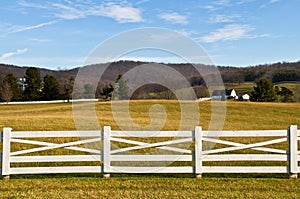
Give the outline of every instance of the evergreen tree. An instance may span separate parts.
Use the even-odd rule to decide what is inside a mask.
[[[291,102],[293,99],[294,93],[289,89],[285,87],[281,87],[281,92],[280,90],[279,94],[282,98],[281,101],[284,102]]]
[[[276,94],[275,92],[273,83],[270,80],[266,79],[261,79],[261,80],[257,82],[256,86],[254,87],[254,91],[252,92],[252,96],[251,100],[253,101],[264,102],[272,102],[276,100]]]
[[[55,100],[59,99],[59,84],[57,80],[53,76],[48,74],[44,78],[44,83],[42,91],[42,96],[43,100]]]
[[[42,86],[42,82],[39,70],[37,68],[31,67],[26,71],[25,75],[25,79],[26,87],[24,93],[24,99],[30,101],[39,100],[40,98],[41,90]]]
[[[113,93],[114,89],[113,85],[109,84],[110,85],[107,85],[103,88],[101,93],[100,94],[105,98],[103,99],[110,100],[112,96],[112,91]]]

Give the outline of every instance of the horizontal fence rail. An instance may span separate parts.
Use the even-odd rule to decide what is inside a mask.
[[[300,132],[294,124],[286,130],[260,130],[226,131],[206,131],[197,125],[193,131],[115,131],[106,125],[103,130],[95,131],[14,131],[10,128],[4,128],[1,134],[2,150],[0,157],[2,164],[0,171],[6,180],[11,174],[38,174],[61,173],[102,173],[106,178],[112,173],[194,173],[198,178],[204,173],[288,173],[292,178],[296,178],[299,172],[300,152],[298,144],[300,140]],[[248,162],[263,162],[265,164],[249,165]]]

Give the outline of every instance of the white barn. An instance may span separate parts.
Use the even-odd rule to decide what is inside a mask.
[[[250,100],[250,95],[248,94],[242,94],[244,95],[240,96],[241,100],[247,101]]]
[[[212,100],[222,100],[233,99],[237,99],[238,96],[237,95],[235,90],[233,89],[227,89],[225,90],[214,90],[212,94]]]

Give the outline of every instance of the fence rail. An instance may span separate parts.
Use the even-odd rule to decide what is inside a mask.
[[[296,178],[299,172],[300,152],[298,145],[300,138],[300,132],[294,124],[286,130],[234,131],[204,131],[198,126],[192,131],[113,131],[109,126],[105,126],[103,131],[37,131],[33,132],[25,131],[14,131],[10,128],[4,128],[1,137],[3,148],[0,158],[2,165],[0,171],[6,179],[13,174],[38,174],[61,173],[103,173],[106,178],[112,173],[194,173],[198,178],[204,173],[288,173],[292,178]],[[237,162],[249,162],[259,161],[266,162],[282,162],[281,166],[276,165],[250,166],[246,164],[242,166],[220,165],[216,163]],[[264,139],[255,142],[243,143],[244,138]],[[47,151],[64,150],[58,154],[47,153]],[[48,166],[50,163],[59,163],[63,165]],[[71,166],[67,163],[77,163]],[[38,164],[46,164],[46,166],[39,166]],[[243,150],[249,150],[246,154]],[[61,139],[55,141],[50,139]],[[89,165],[81,165],[87,163]]]

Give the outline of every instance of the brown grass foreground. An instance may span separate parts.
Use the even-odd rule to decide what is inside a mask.
[[[287,179],[287,175],[216,175],[204,175],[203,180],[196,179],[191,175],[116,175],[109,179],[102,179],[100,175],[23,175],[19,176],[12,176],[12,179],[8,181],[0,181],[0,198],[121,198],[300,198],[300,181]],[[227,111],[224,129],[238,130],[245,129],[286,129],[289,125],[294,124],[300,126],[300,103],[287,104],[279,103],[267,103],[229,102],[227,105]],[[11,127],[15,130],[74,130],[75,126],[72,116],[72,104],[40,104],[38,105],[0,105],[0,128],[7,127]],[[168,119],[164,128],[166,130],[176,129],[180,116],[180,110],[178,102],[174,101],[132,101],[130,107],[130,113],[134,121],[141,125],[148,125],[150,120],[148,113],[149,107],[156,103],[161,104],[167,111]],[[110,103],[102,103],[96,103],[96,109],[98,118],[102,126],[109,125],[114,129],[118,128],[114,120],[111,112]],[[210,112],[211,106],[208,101],[199,103],[201,117],[199,125],[207,130],[210,120]]]
[[[224,129],[233,130],[242,130],[287,129],[291,124],[300,126],[300,103],[264,103],[242,102],[227,102],[226,107],[226,119],[224,125]],[[60,104],[42,104],[20,105],[0,105],[0,130],[4,127],[12,127],[15,131],[22,130],[76,130],[73,118],[72,109],[72,104],[62,103]],[[171,101],[160,100],[156,101],[132,101],[130,104],[130,114],[134,122],[142,126],[148,125],[150,121],[149,110],[153,105],[158,104],[164,107],[168,117],[163,130],[172,130],[177,129],[180,119],[180,107],[178,101]],[[100,102],[95,104],[95,109],[101,126],[107,125],[112,126],[112,129],[118,129],[111,110],[111,102]],[[208,129],[211,117],[211,102],[199,102],[200,119],[199,125],[204,129]],[[183,102],[188,104],[198,102]],[[191,130],[195,127],[190,127],[189,130]],[[84,111],[84,102],[82,108]]]

